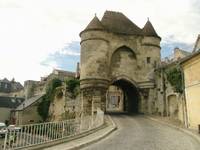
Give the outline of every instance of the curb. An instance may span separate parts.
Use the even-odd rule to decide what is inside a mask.
[[[117,127],[113,120],[112,120],[110,116],[107,115],[107,121],[105,121],[104,125],[97,130],[93,130],[93,132],[88,133],[84,135],[78,136],[80,137],[75,137],[71,139],[66,139],[66,140],[59,143],[46,146],[41,149],[48,150],[61,150],[59,149],[66,150],[77,150],[82,148],[99,141],[100,140],[104,138],[110,134],[117,129]],[[42,148],[37,148],[38,150]],[[82,138],[86,138],[87,139],[82,139]],[[71,142],[72,143],[67,143],[67,142]],[[96,133],[96,137],[95,135]],[[35,148],[34,150],[36,150]],[[92,136],[94,137],[91,137]],[[63,144],[65,145],[62,145]],[[56,147],[57,146],[59,147]]]
[[[108,118],[112,124],[112,128],[108,131],[98,138],[94,140],[86,142],[86,143],[76,146],[72,148],[66,149],[69,150],[75,150],[86,147],[87,146],[97,142],[101,140],[109,135],[116,130],[117,130],[117,126],[110,116],[109,114],[108,117]]]
[[[175,129],[183,132],[187,134],[192,137],[200,143],[200,136],[194,133],[193,133],[190,131],[181,127],[176,126],[165,122],[160,121],[159,119],[155,119],[155,118],[149,116],[145,116],[145,118],[146,118],[153,121],[157,122],[161,124],[163,124],[167,126]]]

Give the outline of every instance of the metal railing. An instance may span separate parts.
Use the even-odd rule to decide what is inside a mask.
[[[79,119],[73,119],[64,121],[56,122],[51,122],[35,124],[25,125],[20,126],[15,129],[7,130],[4,141],[3,150],[24,148],[53,141],[70,137],[89,131],[89,130],[97,128],[104,124],[104,114],[103,112],[92,116],[85,116]]]

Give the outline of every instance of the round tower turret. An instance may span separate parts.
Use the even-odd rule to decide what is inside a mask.
[[[81,71],[80,76],[81,84],[81,88],[90,87],[94,86],[93,85],[93,81],[95,81],[95,83],[99,82],[99,86],[107,86],[108,78],[108,68],[107,64],[108,60],[108,41],[104,38],[106,37],[106,33],[104,28],[101,22],[97,17],[96,14],[95,16],[85,29],[80,33],[81,41]]]
[[[150,65],[152,69],[153,68],[154,68],[159,64],[161,56],[160,54],[161,46],[160,48],[160,43],[161,39],[156,32],[153,26],[149,20],[149,18],[142,30],[143,37],[142,44],[143,48],[144,46],[144,52],[147,56],[146,55],[147,59],[147,63],[151,63],[153,65]]]

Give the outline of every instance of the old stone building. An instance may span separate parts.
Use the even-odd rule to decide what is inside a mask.
[[[5,78],[1,80],[0,81],[0,111],[1,113],[0,118],[0,122],[4,122],[6,119],[8,122],[9,123],[15,123],[16,119],[11,117],[11,111],[15,109],[18,106],[24,101],[24,89],[20,82],[16,82],[14,78],[11,80],[10,81],[6,78]]]
[[[175,47],[173,51],[173,54],[164,58],[161,60],[162,64],[168,64],[173,62],[176,61],[180,60],[185,57],[191,55],[191,52],[178,48],[180,47]]]
[[[25,98],[28,99],[34,96],[40,95],[45,93],[46,91],[46,86],[49,81],[55,78],[57,78],[64,82],[66,79],[71,78],[75,78],[76,74],[75,72],[65,71],[66,70],[53,69],[52,74],[51,72],[48,76],[44,77],[41,77],[41,80],[39,81],[28,80],[24,82],[24,88]]]
[[[11,112],[11,117],[16,121],[14,122],[18,125],[26,124],[37,123],[42,121],[42,119],[38,113],[37,109],[39,102],[43,99],[41,98],[45,95],[38,95],[36,96],[35,96],[26,100],[13,110]]]
[[[125,103],[124,111],[128,112],[143,113],[155,113],[155,98],[156,100],[155,81],[153,75],[154,70],[160,62],[160,43],[161,39],[156,32],[153,26],[149,20],[146,23],[143,28],[140,28],[136,25],[123,14],[119,12],[106,11],[102,19],[100,20],[95,16],[84,30],[80,33],[81,41],[81,71],[80,75],[81,85],[81,95],[84,114],[91,114],[93,109],[95,111],[98,106],[101,110],[106,111],[106,94],[109,86],[114,85],[120,87],[124,93],[124,105]]]
[[[25,101],[14,110],[12,110],[12,118],[15,118],[17,124],[24,124],[37,123],[42,121],[42,119],[37,110],[39,104],[46,93],[46,88],[51,80],[52,80],[56,78],[60,80],[64,83],[67,79],[75,78],[78,77],[78,73],[67,71],[62,70],[54,69],[51,74],[50,74],[46,77],[42,77],[40,81],[27,80],[24,84],[24,89]],[[63,119],[62,117],[64,113],[72,110],[73,106],[77,105],[78,104],[73,104],[77,102],[77,100],[69,100],[69,97],[64,95],[62,98],[56,98],[55,96],[55,102],[51,103],[50,110],[50,114],[51,118],[48,118],[53,121],[55,121]],[[77,68],[77,71],[79,71],[79,68]],[[67,93],[64,89],[64,93]],[[78,107],[74,108],[77,109],[77,108]],[[65,103],[64,105],[62,104]]]
[[[180,61],[183,59],[179,59],[181,60],[174,61],[167,64],[163,64],[156,69],[155,72],[156,84],[155,89],[157,94],[156,99],[156,112],[157,114],[165,117],[169,117],[171,119],[179,121],[183,123],[186,123],[186,109],[184,95],[182,91],[177,91],[177,89],[172,85],[168,79],[168,73],[175,69],[181,70],[180,69]],[[179,72],[180,77],[179,81],[182,82],[182,77],[181,72]],[[173,76],[174,74],[170,75]]]
[[[0,111],[1,113],[0,118],[0,122],[5,122],[5,120],[10,121],[8,122],[12,124],[16,122],[15,118],[12,118],[11,115],[11,111],[15,109],[22,103],[23,103],[24,99],[25,98],[14,97],[10,97],[0,96]]]
[[[172,61],[176,61],[181,59],[185,57],[190,55],[191,53],[187,51],[181,49],[177,47],[174,49],[174,53]]]
[[[199,109],[199,105],[198,95],[199,87],[198,79],[199,73],[198,69],[200,60],[199,57],[199,52],[198,48],[199,42],[199,35],[194,46],[193,53],[189,53],[179,49],[175,48],[173,58],[169,59],[170,61],[164,63],[156,69],[155,74],[156,84],[157,96],[157,100],[156,104],[158,104],[156,109],[158,109],[158,113],[171,119],[178,121],[182,123],[187,127],[191,128],[196,129],[200,123],[198,117],[200,114]],[[172,84],[168,78],[169,72],[174,70],[174,69],[178,71],[170,75],[176,83],[181,89],[177,91],[177,86]]]
[[[14,77],[10,82],[7,78],[3,78],[5,79],[0,80],[0,96],[13,97],[24,97],[24,88],[21,84],[20,82],[15,81]]]

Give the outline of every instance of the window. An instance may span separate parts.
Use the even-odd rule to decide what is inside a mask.
[[[119,97],[115,96],[110,96],[111,104],[116,106],[117,104],[117,98]]]
[[[5,86],[6,90],[8,86],[6,83]]]
[[[15,99],[11,99],[12,103],[15,103],[17,101]]]
[[[149,57],[147,57],[147,64],[149,64],[151,60],[151,58]]]

